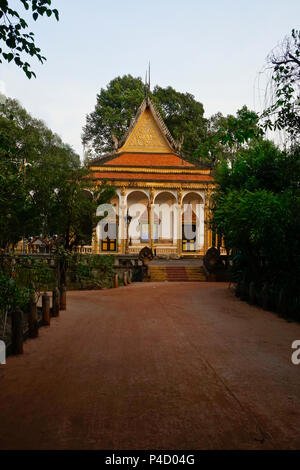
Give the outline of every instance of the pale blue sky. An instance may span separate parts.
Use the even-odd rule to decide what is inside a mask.
[[[0,89],[5,89],[7,95],[18,99],[34,116],[42,119],[81,155],[82,149],[80,136],[85,120],[85,115],[94,109],[97,92],[116,76],[127,74],[144,77],[148,62],[151,61],[152,86],[158,84],[164,87],[170,85],[179,91],[191,93],[202,102],[207,116],[219,111],[224,114],[233,113],[244,104],[257,111],[259,106],[258,74],[264,66],[267,54],[291,29],[300,27],[300,0],[184,0],[116,0],[112,1],[94,0],[52,0],[52,5],[60,11],[60,22],[46,18],[33,24],[37,41],[48,61],[42,66],[33,60],[33,68],[37,74],[37,79],[28,80],[24,74],[12,65],[0,64]]]

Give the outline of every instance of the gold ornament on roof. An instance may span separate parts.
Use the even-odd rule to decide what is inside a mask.
[[[123,148],[124,151],[139,151],[158,152],[162,152],[169,153],[171,149],[154,120],[149,110],[145,110],[136,126],[133,130],[131,134]]]

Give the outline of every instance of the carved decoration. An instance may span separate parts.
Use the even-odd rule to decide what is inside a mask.
[[[147,108],[143,113],[136,126],[129,137],[123,148],[124,150],[129,151],[164,152],[169,153],[171,149],[162,134],[159,128],[155,122],[150,112]]]
[[[179,188],[177,192],[178,192],[178,204],[182,204],[182,200],[183,194],[182,188]]]
[[[155,194],[154,188],[151,188],[150,193],[150,203],[153,204],[154,204],[154,200]]]
[[[206,188],[205,195],[205,208],[208,209],[210,208],[210,205],[211,191],[209,187],[207,190]]]

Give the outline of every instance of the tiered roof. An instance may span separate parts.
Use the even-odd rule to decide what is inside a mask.
[[[115,181],[143,181],[151,182],[155,181],[166,182],[203,182],[207,183],[212,181],[209,169],[201,169],[184,159],[180,152],[181,144],[174,140],[151,99],[145,97],[136,115],[123,139],[118,144],[116,141],[116,147],[114,152],[94,159],[91,163],[91,168],[96,179]]]

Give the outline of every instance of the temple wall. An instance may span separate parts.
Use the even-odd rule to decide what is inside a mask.
[[[115,253],[123,254],[128,253],[138,253],[142,247],[148,246],[158,254],[182,256],[197,255],[203,255],[212,242],[212,237],[205,221],[209,213],[207,195],[204,189],[196,189],[190,190],[186,189],[152,188],[147,187],[135,188],[117,188],[117,196],[111,201],[116,212],[117,234],[116,248]],[[190,230],[195,227],[195,244],[190,244],[192,251],[183,251],[182,236],[183,232],[182,227],[183,222],[188,224],[188,236],[192,237]],[[101,239],[93,240],[93,252],[102,253],[108,253],[101,249]],[[99,231],[95,231],[94,237],[99,238]]]

